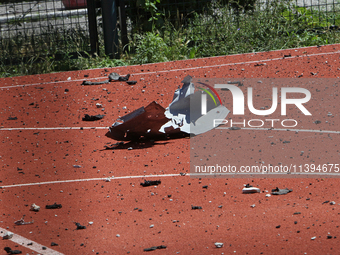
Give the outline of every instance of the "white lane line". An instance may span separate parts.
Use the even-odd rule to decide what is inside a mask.
[[[101,181],[110,179],[110,180],[126,179],[151,178],[171,177],[178,176],[183,176],[180,174],[164,174],[162,175],[149,175],[129,176],[110,177],[100,178],[95,178],[79,179],[69,180],[51,181],[34,183],[30,183],[16,184],[10,185],[0,186],[0,188],[4,189],[5,188],[19,187],[28,186],[33,186],[51,184],[67,183],[74,182],[94,181]],[[185,174],[188,175],[190,174]]]
[[[13,237],[10,239],[9,240],[17,244],[34,251],[40,254],[59,255],[65,255],[52,249],[42,245],[34,241],[28,239],[24,237],[14,233],[11,231],[0,227],[0,231],[3,233],[9,231],[13,233]],[[31,243],[33,244],[31,245],[27,245]],[[43,247],[46,247],[46,249],[43,249]],[[15,250],[14,246],[12,249]]]
[[[241,127],[240,130],[253,130],[270,131],[285,131],[302,132],[327,133],[340,134],[340,131],[324,130],[305,129],[292,129],[274,128],[245,128]],[[238,131],[236,130],[232,130],[228,127],[216,127],[216,129],[227,130],[234,131]]]
[[[32,130],[68,130],[97,129],[107,130],[110,128],[108,127],[49,127],[45,128],[0,128],[0,131],[14,131],[21,130],[19,131]],[[271,131],[285,131],[304,132],[327,133],[340,134],[340,131],[326,130],[303,129],[298,129],[268,128],[240,128],[240,130],[244,129],[245,130],[250,130]],[[216,129],[227,130],[232,130],[228,127],[216,127]]]
[[[35,128],[0,128],[0,131],[7,131],[24,130],[74,130],[91,129],[109,129],[109,127],[53,127],[37,128],[33,127]]]
[[[287,58],[281,57],[269,59],[263,59],[257,60],[247,61],[232,63],[219,64],[206,66],[191,67],[172,69],[163,70],[148,72],[133,73],[132,76],[146,75],[151,74],[155,74],[173,72],[193,70],[209,68],[212,68],[221,67],[239,65],[250,64],[261,63],[273,61],[283,60],[287,60],[299,58],[319,56],[327,55],[340,54],[340,51],[335,51],[333,52],[319,53],[303,55],[292,56]],[[73,80],[69,80],[53,82],[45,82],[29,84],[16,85],[0,87],[0,89],[5,89],[21,87],[32,86],[44,85],[53,84],[73,82],[81,82],[87,80],[99,80],[103,79],[106,80],[109,78],[105,77],[95,77],[93,78],[81,79]],[[231,57],[234,56],[238,56],[236,55],[230,55]],[[247,53],[250,54],[255,54],[253,53]],[[127,66],[130,67],[135,67],[133,66]],[[262,53],[264,52],[260,52],[258,53]],[[168,62],[166,63],[170,63],[172,62]],[[240,55],[242,54],[237,54]]]

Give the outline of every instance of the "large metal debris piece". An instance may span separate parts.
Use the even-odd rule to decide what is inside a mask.
[[[164,113],[165,109],[160,105],[154,101],[146,107],[141,107],[133,112],[126,115],[118,119],[110,128],[110,131],[105,135],[116,140],[134,140],[138,139],[142,137],[149,138],[154,138],[161,137],[165,138],[172,134],[178,134],[182,133],[180,130],[168,129],[166,133],[160,132],[159,130],[169,119],[165,117]]]
[[[215,128],[215,119],[223,119],[228,115],[229,111],[226,107],[222,105],[220,99],[218,103],[213,97],[207,97],[207,113],[201,113],[202,91],[196,91],[191,76],[186,76],[182,82],[183,84],[182,88],[175,91],[173,99],[169,106],[165,109],[154,101],[145,107],[141,107],[133,112],[126,115],[120,118],[111,126],[109,131],[105,136],[118,140],[136,140],[142,137],[150,139],[165,138],[175,138],[187,136],[191,134],[196,135],[201,134]],[[209,95],[212,95],[208,88],[203,91],[208,91]],[[202,84],[208,86],[207,84]]]

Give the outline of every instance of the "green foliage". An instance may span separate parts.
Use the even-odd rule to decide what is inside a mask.
[[[193,13],[192,17],[186,25],[175,25],[156,13],[161,13],[157,7],[161,0],[140,0],[154,25],[142,32],[129,35],[130,43],[125,46],[125,51],[120,60],[114,60],[104,56],[78,55],[76,59],[70,52],[80,51],[86,42],[84,32],[80,30],[64,31],[56,31],[37,38],[26,36],[19,37],[10,42],[3,43],[3,56],[8,55],[12,51],[20,52],[24,55],[34,48],[43,47],[50,50],[43,55],[24,59],[17,65],[6,65],[1,62],[4,58],[0,57],[0,77],[85,69],[110,67],[134,64],[142,64],[203,57],[254,52],[337,43],[340,43],[340,34],[333,25],[340,26],[340,12],[332,12],[328,10],[327,14],[320,10],[314,10],[303,7],[291,6],[290,0],[274,1],[268,1],[266,6],[255,6],[255,10],[249,11],[239,9],[239,13],[235,16],[235,10],[227,6],[219,5],[215,3],[202,13]],[[61,51],[59,45],[50,40],[49,36],[53,36],[70,45],[69,49]],[[62,60],[57,60],[58,53],[63,56]],[[105,51],[101,47],[101,52]]]

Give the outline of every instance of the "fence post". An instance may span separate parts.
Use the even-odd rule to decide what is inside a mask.
[[[123,52],[127,51],[126,50],[125,46],[129,43],[127,33],[126,17],[125,8],[125,4],[124,0],[118,0],[119,2],[119,8],[120,12],[119,13],[120,21],[121,37],[121,41],[123,49]]]
[[[98,56],[99,54],[98,33],[97,29],[96,10],[96,5],[95,0],[87,0],[88,19],[89,25],[90,42],[91,46],[91,54],[97,53]]]
[[[105,54],[111,58],[119,58],[118,45],[118,41],[117,20],[117,7],[116,0],[102,0],[101,3],[103,22],[104,41],[105,49]]]

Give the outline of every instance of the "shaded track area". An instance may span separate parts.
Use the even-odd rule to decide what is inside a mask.
[[[305,254],[334,254],[340,247],[338,240],[340,204],[337,178],[205,178],[199,179],[190,177],[190,138],[159,141],[133,142],[117,145],[115,141],[105,136],[108,128],[117,118],[155,101],[165,108],[172,100],[173,94],[185,76],[190,75],[196,78],[336,78],[340,76],[340,45],[325,46],[199,59],[135,66],[80,71],[0,79],[0,132],[1,136],[0,151],[1,201],[0,232],[10,231],[17,235],[15,239],[1,241],[0,254],[6,254],[3,248],[7,246],[32,254],[53,254],[46,251],[61,254],[141,254],[145,248],[164,245],[165,249],[149,251],[153,254]],[[313,112],[312,116],[299,115],[300,131],[244,129],[228,131],[228,140],[220,145],[228,154],[228,160],[236,165],[251,164],[260,161],[290,164],[313,163],[340,163],[339,134],[339,88],[335,86],[316,86],[308,88],[312,93],[312,103],[307,106]],[[122,75],[131,74],[130,80],[138,81],[133,86],[118,82],[94,86],[81,86],[83,80],[104,81],[112,71]],[[275,187],[294,189],[291,193],[281,196],[265,197]],[[260,188],[262,193],[252,194],[242,194],[242,187],[247,183]],[[104,119],[93,122],[81,121],[85,114],[105,114]],[[145,180],[162,180],[158,186],[143,187],[139,184]],[[29,211],[32,202],[42,207],[39,212]],[[25,221],[35,221],[28,225],[14,225],[24,216]],[[44,207],[55,203],[63,205],[58,209],[48,209]],[[223,248],[216,248],[214,242],[224,242]],[[87,229],[77,229],[76,223],[83,225]],[[193,210],[191,206],[201,206],[203,209]],[[97,108],[96,103],[102,104],[102,108]]]

